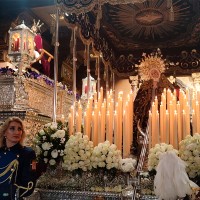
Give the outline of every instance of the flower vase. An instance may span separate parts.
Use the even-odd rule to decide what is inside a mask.
[[[131,183],[130,178],[130,173],[126,173],[126,178],[127,186],[122,192],[123,197],[127,197],[125,198],[130,199],[131,197],[131,200],[134,194],[134,189]]]

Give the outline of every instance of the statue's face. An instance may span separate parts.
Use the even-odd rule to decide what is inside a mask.
[[[37,33],[37,28],[34,24],[31,29],[34,33]]]

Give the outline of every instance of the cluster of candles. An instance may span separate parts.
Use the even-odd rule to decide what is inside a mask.
[[[161,97],[161,101],[158,106],[158,100],[156,96],[153,102],[151,109],[149,112],[149,148],[154,147],[158,143],[165,143],[173,145],[174,148],[178,149],[179,142],[184,139],[188,135],[190,135],[191,131],[190,124],[192,124],[192,132],[195,133],[200,131],[200,127],[199,122],[200,118],[200,112],[198,99],[200,99],[200,92],[193,91],[192,99],[191,99],[188,88],[185,92],[181,89],[179,90],[179,94],[178,96],[175,89],[172,93],[170,89],[164,89]],[[192,120],[190,119],[192,115]]]
[[[123,99],[123,92],[119,92],[115,104],[114,98],[114,94],[112,90],[108,91],[105,100],[103,97],[103,88],[101,88],[99,93],[97,96],[97,92],[94,92],[94,95],[88,99],[84,112],[81,104],[79,101],[77,104],[75,116],[74,115],[74,106],[71,106],[70,112],[68,118],[69,131],[70,135],[76,132],[81,132],[81,125],[84,129],[84,134],[88,136],[95,146],[107,140],[117,145],[117,148],[123,152],[123,157],[128,157],[130,153],[130,149],[132,141],[133,129],[133,93],[132,91],[128,94],[126,98]]]

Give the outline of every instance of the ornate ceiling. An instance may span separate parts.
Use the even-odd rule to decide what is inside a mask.
[[[192,1],[184,0],[174,0],[173,3],[174,20],[170,18],[171,13],[170,9],[167,5],[167,0],[153,0],[151,1],[146,1],[142,3],[132,4],[115,5],[115,6],[106,3],[103,7],[103,16],[102,23],[107,36],[112,43],[115,49],[119,49],[122,51],[130,51],[137,49],[152,49],[156,47],[163,48],[170,47],[190,46],[195,45],[198,43],[200,36],[195,28],[196,26],[200,26],[199,21],[200,12],[199,11],[199,7],[192,4]]]
[[[78,25],[80,29],[81,38],[93,40],[93,45],[95,49],[101,51],[105,61],[109,61],[110,69],[122,76],[127,76],[137,74],[137,65],[140,61],[143,52],[150,53],[159,48],[168,63],[168,68],[166,73],[171,74],[176,74],[187,75],[192,71],[200,71],[200,58],[199,54],[200,48],[200,0],[111,0],[57,0],[61,9],[61,13],[66,11],[69,15],[65,22],[60,20],[60,28],[63,42],[65,37],[69,38],[69,32],[65,34],[64,28],[69,29],[69,23]],[[50,15],[55,13],[55,1],[51,0],[46,1],[30,0],[28,4],[23,7],[31,9],[33,16],[36,16],[44,22],[47,27],[51,27],[53,18]],[[8,1],[13,2],[12,9],[20,7],[20,12],[22,10],[17,0]],[[77,50],[83,54],[84,50],[84,45],[78,45]],[[1,9],[1,14],[5,11]],[[2,4],[1,8],[5,7]],[[82,15],[83,12],[87,14]],[[8,12],[7,9],[5,16]],[[76,15],[70,13],[76,13]]]
[[[63,7],[61,8],[69,13],[74,13],[79,14],[86,11],[89,12],[95,12],[95,6],[98,5],[102,9],[101,24],[101,29],[102,29],[114,48],[123,51],[139,49],[151,49],[156,47],[162,48],[171,47],[194,46],[199,42],[200,36],[199,32],[200,20],[200,0],[129,0],[125,1],[121,0],[88,0],[84,1],[80,0],[56,0]]]
[[[169,73],[185,75],[190,73],[190,70],[199,70],[200,65],[199,63],[200,59],[198,54],[200,37],[200,0],[147,0],[145,1],[137,1],[130,3],[130,1],[121,1],[124,3],[119,3],[119,1],[111,2],[104,1],[100,3],[95,7],[92,1],[87,1],[87,4],[82,5],[81,10],[84,7],[91,10],[84,15],[70,15],[68,18],[70,23],[77,24],[81,27],[81,33],[85,40],[92,39],[96,49],[101,51],[105,60],[110,62],[111,69],[120,75],[133,75],[137,73],[137,65],[140,61],[143,52],[151,53],[159,48],[167,62],[167,68],[166,73]],[[71,8],[67,6],[68,1],[61,1],[61,3],[68,12],[71,13]],[[76,4],[80,6],[80,1],[73,1],[74,5]],[[198,51],[193,51],[194,48]],[[78,6],[76,9],[79,10]]]

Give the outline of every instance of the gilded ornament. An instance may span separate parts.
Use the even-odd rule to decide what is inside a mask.
[[[160,76],[165,70],[165,60],[161,58],[163,57],[161,55],[156,53],[157,54],[152,54],[148,55],[144,54],[141,62],[138,67],[138,71],[140,76],[142,80],[147,81],[152,79],[153,80],[157,82],[159,81]]]

